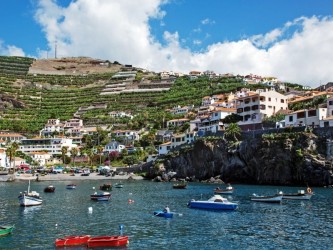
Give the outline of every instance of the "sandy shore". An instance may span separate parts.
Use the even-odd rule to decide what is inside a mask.
[[[78,180],[126,180],[130,178],[130,179],[139,180],[143,180],[143,177],[132,174],[125,175],[121,175],[109,176],[108,177],[101,175],[96,174],[98,173],[92,173],[88,176],[81,176],[81,174],[75,174],[75,176],[71,176],[70,174],[48,174],[43,176],[39,175],[38,178],[39,181],[59,181]],[[36,180],[36,175],[34,176],[31,174],[17,174],[13,175],[4,175],[0,177],[0,181],[6,181],[10,179],[17,181],[32,180]]]

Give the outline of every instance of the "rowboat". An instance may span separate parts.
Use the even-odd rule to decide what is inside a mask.
[[[91,200],[98,201],[106,201],[110,200],[111,196],[111,193],[107,192],[97,193],[96,191],[94,194],[90,195],[91,199]]]
[[[52,185],[50,185],[44,188],[44,192],[54,192],[55,191],[55,187]]]
[[[42,204],[42,200],[38,192],[34,191],[31,191],[30,193],[30,181],[29,179],[28,191],[21,192],[19,196],[18,195],[19,203],[22,206],[33,206]]]
[[[0,226],[0,237],[3,236],[7,236],[5,235],[11,234],[14,229],[14,226],[10,226],[2,225],[4,226]]]
[[[90,235],[83,235],[81,236],[67,236],[63,238],[59,238],[55,240],[55,243],[56,247],[60,247],[73,246],[87,245],[87,241],[91,238]]]
[[[165,212],[161,210],[157,210],[155,211],[154,212],[154,216],[162,217],[167,218],[171,218],[173,217],[173,213],[169,212]]]
[[[67,186],[66,184],[66,189],[76,189],[76,184],[68,184]]]
[[[117,183],[113,186],[116,188],[123,188],[123,184],[121,183]]]
[[[222,189],[218,187],[214,189],[214,194],[233,194],[234,190],[234,189],[229,183],[228,186],[224,189]]]
[[[175,183],[177,184],[173,184],[173,188],[176,189],[186,189],[187,187],[187,183]]]
[[[298,192],[296,193],[286,193],[286,194],[281,191],[278,193],[283,194],[283,199],[292,200],[310,200],[311,198],[314,194],[311,189],[312,188],[308,188],[305,192],[305,190],[298,190]]]
[[[269,196],[260,196],[256,194],[254,194],[250,197],[251,201],[263,202],[270,203],[281,203],[282,201],[283,194],[282,196],[282,194],[278,194]]]
[[[218,210],[235,210],[238,206],[238,204],[236,203],[231,202],[227,199],[223,197],[220,195],[215,195],[210,198],[211,199],[205,200],[197,200],[197,201],[193,199],[188,203],[188,207],[193,208],[205,209]]]
[[[92,237],[88,240],[87,245],[88,248],[101,247],[112,247],[125,246],[129,243],[128,236],[100,236],[96,237]]]

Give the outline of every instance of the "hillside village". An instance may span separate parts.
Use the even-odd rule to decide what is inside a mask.
[[[67,164],[86,165],[101,164],[119,164],[119,159],[122,158],[121,164],[131,165],[144,161],[152,161],[184,145],[192,144],[197,138],[213,135],[222,135],[231,123],[237,123],[242,132],[291,127],[333,127],[333,98],[332,83],[328,83],[317,89],[312,89],[282,82],[274,77],[267,77],[250,74],[245,76],[226,74],[217,74],[211,71],[200,72],[194,71],[184,74],[165,71],[157,73],[127,65],[97,60],[80,62],[85,65],[79,68],[73,59],[69,60],[63,59],[54,67],[45,62],[29,60],[30,66],[19,70],[4,59],[5,63],[0,64],[1,86],[7,86],[1,89],[2,120],[13,121],[27,119],[24,113],[30,105],[42,110],[41,95],[45,92],[68,88],[78,79],[85,81],[80,88],[89,92],[93,90],[101,99],[88,101],[82,105],[78,102],[73,109],[57,107],[57,114],[70,118],[64,120],[59,117],[51,118],[51,114],[44,120],[44,124],[38,133],[23,133],[19,131],[1,129],[0,138],[2,146],[0,150],[0,166],[6,168],[28,165],[41,166],[51,166]],[[200,83],[204,79],[208,84],[206,94],[190,102],[183,100],[178,105],[168,100],[159,105],[157,94],[172,92],[179,80],[191,83]],[[155,123],[142,121],[142,126],[134,126],[134,120],[148,114],[137,111],[146,108],[156,109],[161,115]],[[225,80],[231,80],[237,82],[237,88],[225,93],[217,93]],[[15,90],[31,87],[32,83],[35,93],[30,92],[29,100],[20,97]],[[97,80],[86,80],[91,74],[104,75]],[[8,90],[9,83],[18,86],[13,90]],[[52,75],[60,75],[62,78],[44,78]],[[60,101],[64,104],[71,101],[69,97]],[[127,106],[117,105],[121,98]],[[32,103],[33,98],[39,100],[39,104]],[[89,62],[95,65],[88,69]],[[140,96],[140,101],[136,102],[138,93]],[[66,84],[59,81],[66,78]],[[155,99],[149,99],[156,94]],[[158,111],[157,105],[163,111]],[[34,62],[39,66],[33,67]]]

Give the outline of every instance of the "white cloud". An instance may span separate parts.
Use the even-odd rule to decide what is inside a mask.
[[[201,45],[202,43],[202,41],[197,39],[195,39],[194,41],[193,39],[193,44],[196,45]]]
[[[166,1],[160,0],[129,1],[107,0],[77,0],[73,2],[66,8],[62,8],[57,5],[55,0],[39,0],[38,10],[36,14],[36,19],[42,26],[52,52],[54,49],[54,44],[57,40],[58,57],[71,56],[88,56],[103,59],[115,60],[125,64],[130,64],[158,71],[167,70],[179,71],[187,73],[192,70],[213,70],[218,73],[246,74],[251,73],[267,76],[275,76],[282,80],[314,86],[318,86],[319,82],[325,83],[333,80],[333,68],[331,64],[333,53],[331,46],[333,42],[333,18],[303,17],[286,23],[283,27],[274,29],[266,34],[262,34],[236,41],[228,41],[212,44],[203,52],[193,52],[188,48],[183,48],[184,38],[179,36],[178,32],[170,32],[165,29],[164,36],[165,41],[164,45],[155,39],[149,26],[149,19],[156,18],[163,22],[163,17],[168,13],[162,12],[161,7]],[[214,22],[208,19],[204,19],[201,24]]]
[[[211,24],[215,24],[215,21],[211,20],[208,18],[207,18],[203,20],[202,19],[201,24],[206,25]]]
[[[13,45],[8,45],[4,44],[4,42],[0,40],[0,53],[1,55],[10,56],[25,56],[25,54],[22,48],[19,48]]]

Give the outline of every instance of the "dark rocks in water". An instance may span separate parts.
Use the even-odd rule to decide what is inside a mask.
[[[233,144],[223,139],[213,140],[200,140],[196,141],[192,149],[173,157],[169,157],[163,162],[159,168],[168,171],[172,171],[177,173],[177,178],[185,178],[190,177],[196,180],[209,180],[213,177],[219,176],[222,181],[233,183],[272,185],[293,185],[328,186],[333,184],[333,168],[330,160],[326,160],[327,156],[325,147],[322,145],[324,140],[311,133],[302,132],[293,134],[289,138],[287,134],[276,134],[258,139],[258,138],[249,139]]]

